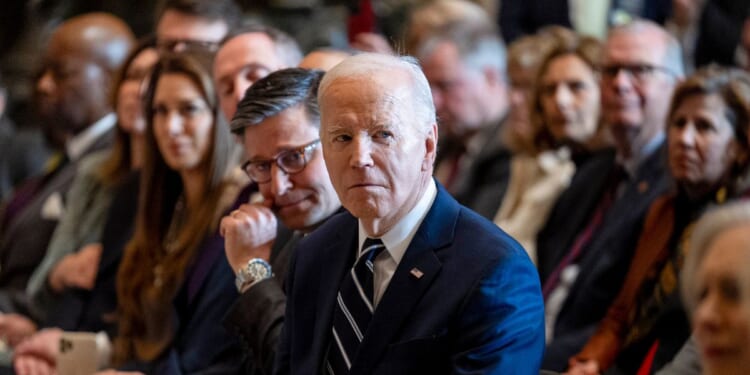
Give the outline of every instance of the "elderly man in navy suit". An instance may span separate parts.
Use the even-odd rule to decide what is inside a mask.
[[[291,263],[287,281],[288,296],[285,325],[277,358],[276,374],[450,374],[538,374],[544,343],[543,309],[538,278],[534,268],[518,243],[487,220],[458,204],[431,176],[438,138],[435,111],[427,81],[413,59],[373,54],[363,54],[348,58],[325,75],[318,93],[321,112],[320,138],[329,175],[342,204],[349,212],[338,214],[301,241]]]

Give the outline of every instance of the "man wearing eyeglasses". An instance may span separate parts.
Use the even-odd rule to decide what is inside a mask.
[[[233,0],[167,0],[161,10],[156,27],[157,49],[161,51],[170,51],[179,52],[198,49],[214,52],[218,49],[220,40],[232,29],[240,24],[241,10]]]
[[[233,269],[237,271],[237,287],[242,294],[228,315],[227,326],[237,332],[251,350],[254,363],[248,363],[248,372],[253,373],[253,364],[267,374],[271,372],[280,331],[283,323],[286,298],[282,288],[292,250],[300,238],[321,224],[340,208],[340,202],[332,185],[324,162],[318,133],[320,121],[316,93],[323,72],[296,68],[279,70],[258,81],[246,91],[231,122],[232,131],[241,136],[247,159],[242,167],[252,181],[256,182],[263,197],[263,203],[245,204],[222,219],[221,226],[228,260]],[[276,218],[295,232],[289,240],[276,239]]]
[[[568,368],[568,359],[577,353],[586,342],[618,293],[632,257],[647,210],[655,198],[665,192],[669,185],[669,176],[664,159],[664,132],[666,116],[673,89],[683,76],[682,55],[678,42],[659,26],[649,21],[636,21],[612,29],[607,38],[600,70],[602,117],[614,140],[615,150],[597,155],[580,165],[569,187],[560,197],[538,238],[539,268],[544,293],[548,344],[543,365],[544,369],[563,371]]]

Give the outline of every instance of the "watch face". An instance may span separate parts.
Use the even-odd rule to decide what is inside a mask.
[[[257,261],[259,262],[250,262],[247,266],[247,272],[251,279],[256,280],[261,280],[270,277],[270,267],[264,262]]]

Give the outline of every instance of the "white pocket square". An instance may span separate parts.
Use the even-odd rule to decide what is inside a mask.
[[[64,210],[64,206],[62,196],[59,192],[54,192],[46,199],[42,207],[41,212],[41,218],[49,220],[59,220],[63,214]]]

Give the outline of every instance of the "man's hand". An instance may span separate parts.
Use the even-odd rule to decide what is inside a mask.
[[[56,370],[56,358],[59,348],[59,343],[63,331],[56,328],[51,328],[42,330],[26,339],[17,345],[14,351],[13,362],[14,367],[18,375],[31,374],[53,374]]]
[[[568,370],[563,375],[596,375],[600,374],[599,364],[594,360],[580,360],[574,358],[570,360]]]
[[[14,356],[13,365],[16,375],[55,375],[58,374],[54,365],[40,358],[32,356]]]
[[[250,259],[261,258],[268,261],[270,256],[270,250],[276,235],[278,223],[276,217],[268,207],[260,204],[244,204],[223,218],[220,224],[220,232],[225,240],[225,249],[227,258],[233,270],[237,270],[245,266]]]
[[[22,315],[13,313],[7,314],[0,314],[0,337],[4,338],[9,346],[14,347],[22,341],[37,331],[37,327],[34,322]]]
[[[49,284],[55,292],[61,292],[67,288],[79,288],[89,290],[93,288],[96,278],[102,250],[101,244],[96,243],[87,245],[82,248],[76,253],[67,255],[54,266],[48,277]]]

